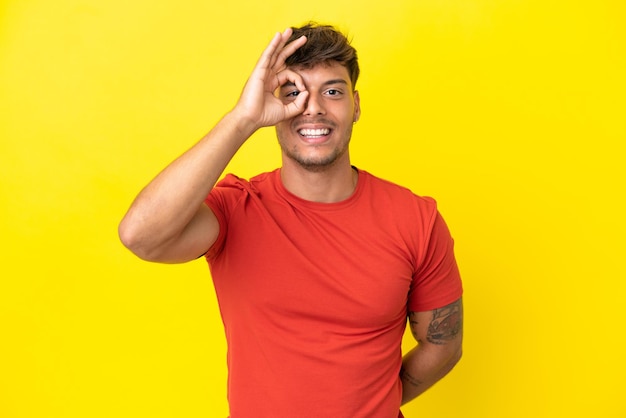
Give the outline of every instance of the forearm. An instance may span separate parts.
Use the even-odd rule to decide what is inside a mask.
[[[400,375],[403,389],[402,398],[402,404],[405,404],[420,395],[450,372],[459,361],[462,353],[460,345],[454,350],[443,352],[436,347],[432,347],[419,345],[404,356]]]
[[[148,253],[180,234],[189,223],[235,153],[256,128],[247,122],[234,111],[224,116],[210,132],[190,149],[170,164],[149,183],[138,195],[120,224],[120,236],[125,245],[137,253]]]

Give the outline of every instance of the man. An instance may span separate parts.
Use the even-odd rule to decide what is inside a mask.
[[[274,417],[392,418],[400,416],[399,407],[426,390],[452,369],[461,356],[462,324],[461,283],[454,256],[451,236],[432,199],[419,197],[408,190],[375,177],[350,165],[349,146],[353,125],[360,117],[360,98],[355,86],[359,73],[356,53],[344,36],[330,26],[308,25],[276,34],[259,59],[237,103],[202,140],[163,170],[138,196],[119,226],[122,242],[142,259],[160,262],[187,262],[204,254],[211,269],[228,342],[228,395],[231,418]],[[246,180],[229,175],[213,187],[240,146],[260,127],[275,126],[282,153],[282,168]],[[407,318],[418,345],[402,358],[401,341]]]

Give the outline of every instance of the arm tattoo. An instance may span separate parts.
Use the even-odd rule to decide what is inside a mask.
[[[456,337],[462,331],[462,310],[461,299],[455,302],[442,308],[433,310],[433,317],[431,322],[428,327],[427,339],[430,343],[435,344],[442,345]]]
[[[423,382],[417,379],[408,373],[403,367],[400,372],[401,381],[411,384],[411,385],[416,387],[422,384]]]

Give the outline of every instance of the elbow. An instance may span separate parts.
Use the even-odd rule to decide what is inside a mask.
[[[449,371],[453,369],[460,361],[462,357],[463,353],[462,346],[459,344],[449,355],[448,360],[446,365],[446,369]]]
[[[131,221],[129,221],[127,216],[122,219],[122,220],[118,226],[118,236],[122,244],[128,249],[135,254],[137,248],[139,247],[138,242],[138,234]]]
[[[122,244],[134,254],[140,258],[147,261],[152,261],[154,257],[150,254],[152,253],[146,245],[146,240],[136,222],[131,219],[127,216],[123,218],[118,227],[118,236]]]
[[[462,346],[459,346],[455,353],[453,355],[451,359],[451,366],[454,367],[461,360],[463,353]]]
[[[438,359],[438,363],[441,368],[444,372],[446,374],[452,370],[460,361],[462,357],[463,353],[462,346],[459,340],[458,341],[443,347],[439,353]]]

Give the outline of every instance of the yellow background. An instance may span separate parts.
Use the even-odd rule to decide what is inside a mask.
[[[0,224],[2,239],[0,278],[0,417],[225,417],[225,344],[212,286],[204,260],[174,267],[140,262],[120,245],[115,228],[135,194],[156,172],[200,138],[235,101],[257,57],[275,31],[313,19],[347,29],[361,57],[362,77],[359,82],[363,115],[354,133],[352,154],[355,165],[437,199],[456,239],[458,259],[464,276],[466,313],[465,357],[452,374],[403,410],[408,417],[625,417],[624,300],[624,142],[626,138],[626,9],[622,0],[413,0],[361,3],[351,0],[289,1],[6,0],[0,3]],[[233,160],[228,170],[246,177],[278,166],[280,157],[272,129],[260,131]]]

